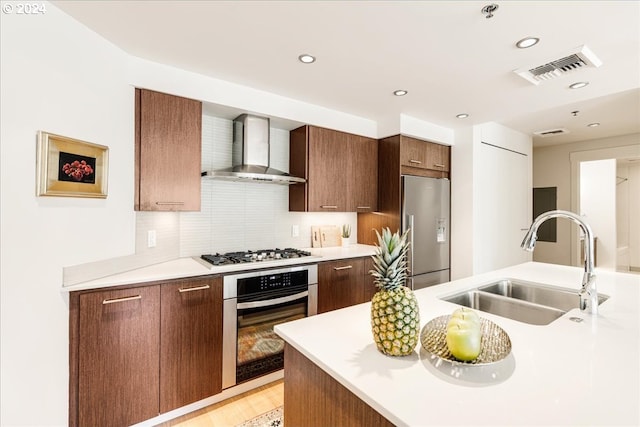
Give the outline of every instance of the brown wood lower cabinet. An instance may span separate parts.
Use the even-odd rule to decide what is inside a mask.
[[[369,272],[374,269],[374,265],[373,261],[371,257],[364,257],[364,293],[363,297],[365,302],[370,302],[375,294],[378,290],[374,282],[374,278]]]
[[[70,341],[69,426],[128,426],[155,417],[160,414],[221,392],[222,280],[219,276],[150,283],[138,286],[74,292],[70,293]]]
[[[371,257],[360,257],[320,263],[318,269],[318,314],[366,302],[370,302],[373,296],[377,291],[372,277],[368,272],[373,269],[373,262]]]
[[[222,389],[222,354],[221,350],[222,336],[222,279],[205,280],[197,279],[185,280],[174,283],[162,285],[161,293],[160,362],[160,414],[219,393]]]
[[[327,426],[362,427],[394,426],[389,421],[290,345],[286,343],[285,348],[284,391],[284,410],[287,426],[325,427]]]
[[[87,293],[79,296],[79,327],[77,383],[77,426],[128,426],[158,415],[159,369],[158,355],[160,342],[159,326],[160,316],[160,286],[149,286],[139,288]]]
[[[320,263],[318,267],[318,313],[322,313],[346,307],[364,302],[364,279],[363,274],[364,266],[364,262],[363,258],[351,258],[337,261],[329,261]]]

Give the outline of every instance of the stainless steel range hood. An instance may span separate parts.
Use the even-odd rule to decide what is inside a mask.
[[[247,181],[288,185],[298,183],[304,183],[305,179],[292,176],[282,171],[270,167],[270,153],[269,118],[246,114],[242,114],[233,121],[233,134],[232,167],[220,170],[202,172],[202,176],[217,179],[235,181]]]

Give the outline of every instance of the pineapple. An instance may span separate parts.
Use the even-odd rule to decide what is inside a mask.
[[[403,356],[412,354],[419,340],[420,325],[418,304],[412,290],[405,286],[407,275],[407,253],[409,244],[407,240],[408,230],[400,236],[398,232],[392,234],[388,228],[384,228],[381,236],[376,229],[378,241],[376,253],[372,258],[374,263],[374,270],[368,272],[374,277],[374,281],[379,290],[372,298],[371,311],[371,322],[373,337],[379,351],[385,354],[393,356]]]

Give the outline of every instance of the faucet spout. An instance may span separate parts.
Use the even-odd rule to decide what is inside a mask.
[[[596,315],[598,310],[598,300],[596,284],[596,276],[594,272],[594,239],[592,230],[588,223],[580,216],[570,211],[558,210],[552,210],[544,213],[538,216],[533,222],[523,240],[521,246],[524,250],[533,251],[537,240],[537,231],[541,224],[552,218],[567,218],[579,225],[583,232],[584,236],[584,250],[585,254],[584,271],[581,287],[580,296],[580,309],[585,312]]]

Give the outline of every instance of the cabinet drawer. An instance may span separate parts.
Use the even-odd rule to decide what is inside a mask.
[[[343,260],[324,262],[319,264],[318,269],[318,313],[321,313],[346,307],[364,302],[364,258],[352,258]]]
[[[370,302],[375,294],[378,290],[375,284],[374,277],[369,272],[374,269],[374,263],[371,257],[363,257],[364,268],[363,275],[364,275],[363,284],[364,282],[363,302]]]

